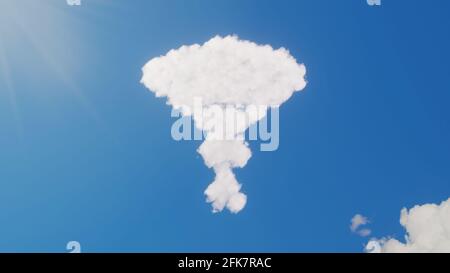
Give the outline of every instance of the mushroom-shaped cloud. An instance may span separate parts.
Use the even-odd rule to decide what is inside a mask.
[[[247,199],[246,195],[240,192],[241,186],[237,181],[231,168],[244,167],[251,156],[251,152],[244,140],[243,135],[247,128],[264,117],[268,107],[278,107],[292,96],[293,92],[303,90],[307,83],[304,78],[306,71],[305,66],[297,63],[287,50],[282,48],[276,50],[268,45],[258,45],[252,42],[241,40],[236,36],[229,36],[223,37],[217,36],[202,45],[183,46],[178,49],[170,50],[166,55],[151,59],[143,68],[143,74],[141,82],[158,97],[167,97],[167,103],[186,116],[192,116],[196,127],[206,134],[205,140],[198,150],[208,167],[213,168],[216,174],[215,180],[211,183],[205,191],[207,201],[212,203],[214,213],[222,210],[226,207],[232,212],[237,213],[245,206]],[[217,109],[225,109],[232,110],[237,117],[242,116],[248,117],[246,121],[237,126],[224,118],[218,119],[206,114]],[[248,115],[247,106],[265,106],[263,115],[254,116]],[[202,111],[195,111],[195,102],[200,99],[202,104]],[[217,136],[217,130],[220,134],[227,135],[226,139]],[[234,129],[230,134],[230,128]]]

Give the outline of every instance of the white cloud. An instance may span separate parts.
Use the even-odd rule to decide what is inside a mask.
[[[361,229],[358,231],[356,232],[362,237],[366,237],[370,235],[372,231],[370,229],[366,228],[362,229]]]
[[[371,230],[367,228],[360,229],[360,227],[369,223],[369,222],[368,218],[360,214],[357,214],[353,216],[351,220],[350,230],[353,232],[358,234],[363,237],[369,236],[371,234]]]
[[[379,249],[373,248],[376,252],[392,252],[396,253],[413,252],[450,252],[450,198],[439,205],[433,204],[416,205],[408,211],[405,207],[401,210],[400,223],[406,230],[405,241],[404,243],[392,238],[376,240],[372,240],[369,242],[373,247],[375,242],[379,244]]]
[[[248,41],[240,40],[235,36],[221,37],[217,36],[202,45],[195,44],[190,46],[183,46],[178,49],[169,51],[166,55],[152,59],[143,68],[142,83],[155,93],[157,97],[168,97],[168,103],[176,108],[187,106],[193,107],[194,98],[201,97],[206,105],[222,104],[239,105],[237,104],[280,105],[292,96],[294,91],[303,89],[306,84],[304,79],[305,71],[304,65],[299,65],[286,49],[282,48],[275,50],[269,45],[262,46]]]
[[[164,56],[153,58],[143,67],[143,75],[141,82],[159,97],[167,97],[167,103],[182,112],[186,116],[192,115],[197,128],[206,132],[208,136],[198,151],[204,159],[207,166],[214,169],[217,177],[206,190],[207,201],[212,203],[213,211],[217,212],[226,207],[233,212],[239,212],[245,205],[247,200],[246,195],[240,192],[241,186],[237,181],[232,171],[234,167],[244,167],[251,156],[251,152],[247,144],[242,138],[242,133],[252,124],[263,118],[265,114],[253,119],[242,127],[232,133],[232,137],[226,141],[213,140],[214,128],[221,127],[230,128],[234,126],[222,126],[227,120],[206,120],[203,114],[192,110],[195,106],[195,100],[200,98],[204,106],[203,112],[213,111],[217,107],[233,107],[237,115],[245,114],[245,107],[249,105],[264,105],[270,107],[278,107],[292,96],[295,91],[301,90],[307,85],[304,78],[306,71],[305,66],[296,62],[286,49],[282,48],[276,50],[268,45],[258,45],[252,42],[241,40],[236,36],[228,36],[224,37],[216,36],[202,45],[195,44],[171,50]],[[222,132],[228,136],[228,132]]]

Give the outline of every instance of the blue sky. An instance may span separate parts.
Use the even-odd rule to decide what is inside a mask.
[[[371,7],[363,0],[341,1],[320,0],[284,1],[207,1],[203,0],[155,1],[83,0],[80,7],[67,6],[64,0],[0,0],[0,251],[64,252],[67,241],[80,241],[83,252],[219,252],[360,252],[368,238],[361,238],[349,231],[350,218],[358,212],[370,218],[374,237],[391,235],[402,240],[404,232],[398,221],[401,208],[424,203],[438,203],[450,197],[450,81],[449,1],[443,0],[382,1],[381,7]],[[245,209],[237,215],[225,212],[213,214],[202,193],[215,176],[197,152],[200,141],[174,141],[169,134],[172,125],[171,108],[140,84],[141,67],[150,59],[185,44],[202,43],[217,35],[229,34],[259,43],[288,48],[293,56],[306,65],[308,86],[283,105],[280,112],[280,148],[274,152],[259,152],[258,143],[251,143],[253,154],[246,167],[235,172],[249,200]]]

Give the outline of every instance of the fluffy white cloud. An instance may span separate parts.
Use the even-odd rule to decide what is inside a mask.
[[[450,252],[450,199],[443,201],[440,205],[434,204],[417,205],[409,210],[405,208],[401,209],[400,224],[406,229],[405,242],[401,242],[393,238],[374,240],[370,240],[371,247],[368,246],[367,249],[372,249],[372,252],[392,252],[396,253],[421,252]]]
[[[209,185],[205,191],[207,197],[207,201],[212,203],[214,213],[220,211],[226,206],[231,212],[236,213],[240,211],[245,206],[247,199],[246,195],[240,192],[241,186],[237,181],[228,163],[222,163],[224,164],[215,165],[214,169],[216,174],[215,180]]]
[[[292,96],[295,91],[301,90],[307,85],[304,78],[306,71],[305,66],[296,62],[285,48],[275,49],[268,45],[258,45],[252,42],[241,40],[236,36],[230,36],[224,37],[216,36],[202,45],[196,44],[171,50],[166,55],[151,59],[143,68],[143,75],[141,82],[158,97],[167,97],[167,103],[187,116],[192,116],[197,128],[207,133],[207,138],[198,151],[204,159],[207,166],[214,169],[216,175],[215,179],[205,192],[208,202],[212,203],[213,211],[217,212],[226,207],[232,212],[238,212],[245,206],[247,199],[245,195],[240,192],[241,186],[237,181],[232,171],[234,167],[244,167],[251,156],[251,152],[246,142],[242,138],[242,133],[251,125],[264,117],[266,113],[257,117],[251,117],[247,123],[235,126],[226,119],[209,118],[205,113],[212,112],[218,108],[232,108],[237,116],[246,116],[246,106],[253,105],[272,107],[278,107]],[[226,128],[221,134],[227,135],[227,141],[214,140],[212,136],[217,134],[217,128]],[[195,111],[196,99],[201,99],[204,108],[201,112]],[[230,128],[238,128],[230,136]]]
[[[247,198],[246,195],[240,192],[241,186],[237,181],[232,171],[232,167],[244,167],[251,156],[251,152],[244,141],[236,140],[228,141],[224,140],[205,140],[199,148],[198,151],[204,159],[205,163],[209,168],[213,167],[216,174],[216,178],[208,187],[205,191],[207,197],[207,201],[212,203],[214,213],[216,212],[222,211],[225,206],[233,213],[237,213],[245,206]]]
[[[205,163],[209,168],[225,164],[230,166],[228,167],[244,167],[247,163],[251,156],[251,151],[243,141],[235,140],[208,140],[203,142],[198,151],[204,159]]]
[[[258,45],[252,42],[241,40],[234,36],[221,37],[217,36],[202,45],[196,44],[169,51],[166,55],[152,59],[143,68],[142,83],[155,93],[157,97],[168,97],[168,103],[177,109],[187,105],[193,107],[193,98],[200,97],[205,105],[223,104],[236,105],[280,105],[292,96],[294,91],[303,89],[306,84],[304,77],[306,71],[304,65],[297,64],[296,60],[292,57],[286,49],[282,48],[275,50],[269,45]]]
[[[360,227],[369,223],[369,222],[368,218],[360,214],[357,214],[353,216],[351,220],[350,230],[353,232],[358,234],[363,237],[369,236],[371,234],[371,230],[367,228],[360,229]]]

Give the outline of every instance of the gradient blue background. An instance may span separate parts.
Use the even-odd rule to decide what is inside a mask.
[[[398,221],[401,208],[424,203],[438,203],[450,197],[450,67],[450,2],[446,0],[383,1],[380,7],[369,7],[364,0],[243,1],[205,0],[153,1],[83,0],[80,7],[68,7],[64,0],[42,0],[38,6],[26,0],[0,0],[0,11],[6,2],[14,2],[17,17],[24,22],[22,29],[9,22],[12,17],[1,13],[0,41],[3,45],[3,64],[0,68],[0,251],[65,252],[66,243],[71,240],[80,241],[83,252],[205,252],[209,251],[254,252],[360,252],[368,238],[361,238],[349,231],[350,218],[357,212],[370,217],[374,237],[393,236],[403,240],[404,232]],[[248,204],[240,214],[233,215],[226,211],[213,215],[202,193],[213,178],[213,171],[206,167],[196,150],[200,142],[175,142],[169,134],[174,119],[170,117],[170,108],[163,99],[157,99],[140,84],[141,68],[148,60],[184,44],[202,43],[217,35],[237,34],[241,38],[286,48],[307,67],[308,86],[303,92],[295,94],[280,110],[280,148],[275,152],[259,152],[257,143],[251,143],[253,155],[245,168],[237,171],[237,176],[248,196]]]

